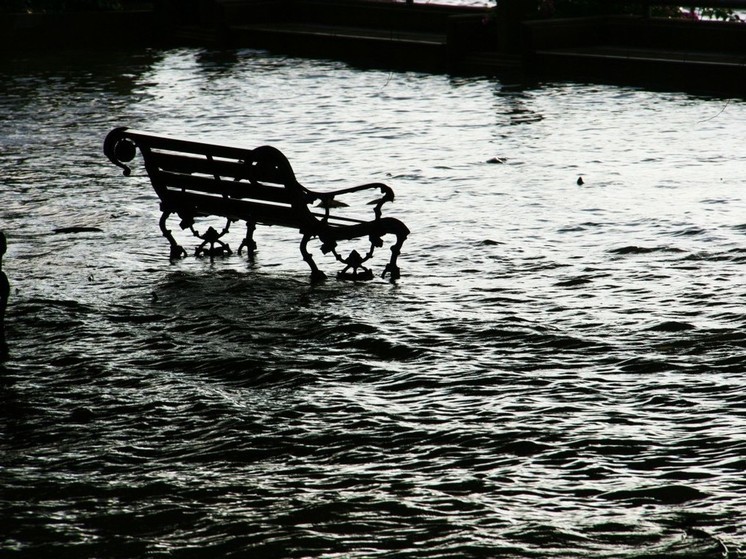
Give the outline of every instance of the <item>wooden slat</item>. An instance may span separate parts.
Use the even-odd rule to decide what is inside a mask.
[[[268,225],[278,225],[296,228],[301,228],[302,222],[297,213],[289,206],[278,205],[251,200],[226,199],[216,196],[191,192],[169,191],[164,200],[168,208],[174,211],[182,209],[189,213],[199,216],[216,215],[236,220],[246,220]],[[364,221],[351,218],[341,218],[329,217],[328,226],[332,228],[345,227],[367,223]],[[308,216],[316,219],[316,225],[321,226],[322,213],[309,212]]]
[[[150,177],[157,192],[161,188],[179,189],[220,195],[225,194],[229,197],[243,199],[249,198],[290,205],[292,202],[290,193],[283,187],[274,186],[257,183],[239,182],[231,180],[216,180],[212,178],[199,175],[190,175],[167,172],[160,172]]]
[[[215,157],[221,157],[238,160],[250,157],[251,150],[239,147],[212,144],[182,139],[159,135],[155,135],[135,130],[129,129],[124,134],[142,142],[137,145],[147,146],[150,149],[172,151],[182,153],[202,154],[204,155],[209,154]]]
[[[209,160],[204,154],[176,154],[165,152],[151,151],[149,163],[161,170],[182,173],[196,173],[219,176],[232,179],[236,178],[249,180],[250,176],[250,169],[245,162],[234,159],[217,159]]]
[[[198,215],[215,215],[237,220],[245,220],[263,224],[276,225],[298,228],[302,225],[296,212],[289,206],[276,205],[263,203],[251,200],[238,200],[232,199],[228,201],[220,197],[190,192],[170,191],[164,200],[167,208],[177,211],[181,210]]]
[[[169,152],[156,151],[149,152],[148,159],[148,168],[150,173],[155,172],[155,169],[190,174],[194,173],[220,177],[226,179],[252,180],[282,185],[295,184],[290,177],[282,177],[272,168],[268,166],[258,167],[253,166],[251,160],[242,160],[219,158],[210,158],[206,155],[200,154],[176,154]]]

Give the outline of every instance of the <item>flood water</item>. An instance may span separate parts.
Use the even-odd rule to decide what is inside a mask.
[[[580,83],[537,83],[357,69],[341,63],[288,58],[255,51],[182,50],[129,52],[61,52],[0,62],[0,225],[10,244],[3,262],[12,289],[6,322],[10,359],[0,366],[0,556],[10,557],[578,558],[734,558],[746,554],[746,148],[746,102]],[[318,191],[380,180],[395,188],[397,199],[383,208],[412,230],[400,256],[401,280],[311,284],[296,230],[258,228],[256,262],[237,256],[169,262],[167,241],[160,236],[158,202],[140,163],[127,178],[102,155],[103,137],[116,125],[247,146],[274,145],[287,154],[301,183]],[[317,263],[331,278],[340,265],[314,248]],[[389,255],[385,246],[372,262],[379,274]],[[93,227],[101,231],[63,232],[69,227]]]

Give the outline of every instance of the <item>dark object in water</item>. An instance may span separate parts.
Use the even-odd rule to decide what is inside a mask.
[[[7,276],[2,269],[2,258],[7,249],[7,242],[4,233],[0,230],[0,361],[6,360],[9,353],[5,337],[4,322],[6,308],[10,290]]]
[[[577,178],[577,185],[582,186],[584,184],[584,180],[583,180],[582,176]]]
[[[706,498],[708,495],[694,488],[683,485],[665,485],[663,486],[626,490],[620,490],[601,493],[598,497],[611,500],[621,500],[628,501],[637,505],[653,503],[661,503],[671,505],[679,505],[694,500],[700,500]]]
[[[383,243],[383,236],[391,234],[397,238],[391,249],[391,257],[382,274],[394,280],[400,276],[397,259],[410,230],[398,219],[382,216],[382,205],[394,201],[394,191],[383,183],[371,183],[329,192],[313,192],[298,182],[287,158],[276,148],[269,146],[246,149],[167,137],[121,127],[113,129],[104,141],[104,154],[115,164],[123,169],[126,177],[130,175],[129,163],[139,150],[154,189],[161,200],[160,229],[169,242],[171,259],[186,256],[186,251],[178,244],[167,225],[168,218],[175,213],[179,217],[181,229],[188,229],[203,242],[196,248],[195,256],[219,256],[233,254],[223,239],[235,221],[245,221],[246,234],[238,250],[239,255],[245,246],[251,259],[256,247],[253,235],[257,224],[295,228],[302,234],[300,249],[303,260],[311,267],[311,281],[323,280],[326,276],[317,266],[307,248],[308,242],[315,237],[320,241],[322,254],[331,254],[346,267],[337,275],[339,279],[365,280],[372,278],[372,272],[363,265]],[[376,189],[381,195],[373,201],[373,219],[365,220],[339,214],[336,210],[347,206],[337,196]],[[367,238],[371,246],[364,255],[353,249],[345,259],[337,251],[337,242]],[[196,229],[198,219],[207,216],[225,217],[226,222],[221,231],[211,227],[201,233]]]
[[[77,226],[58,228],[54,230],[54,234],[70,234],[90,232],[103,232],[103,230],[97,227]]]
[[[70,414],[70,421],[74,423],[88,423],[94,419],[95,415],[91,409],[83,407],[78,407],[73,410]]]

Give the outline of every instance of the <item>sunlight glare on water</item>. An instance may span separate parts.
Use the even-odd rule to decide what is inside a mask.
[[[746,548],[746,408],[744,404],[746,176],[744,101],[581,83],[524,84],[503,80],[364,70],[335,62],[272,56],[262,51],[183,50],[43,55],[0,64],[0,165],[3,189],[0,223],[10,242],[3,266],[13,284],[6,328],[12,355],[1,371],[3,556],[175,557],[504,557],[691,558],[740,557]],[[172,263],[158,227],[159,206],[140,162],[128,179],[105,159],[100,148],[106,133],[116,125],[245,146],[274,145],[287,154],[301,183],[319,191],[369,182],[388,182],[398,198],[383,211],[404,221],[412,231],[400,256],[401,281],[310,285],[296,230],[259,227],[256,263],[235,255],[212,262],[191,257]],[[55,228],[93,226],[101,231],[55,235]],[[330,274],[338,264],[318,253],[316,262]],[[243,233],[238,226],[230,246],[237,247]],[[386,246],[373,262],[384,265]]]

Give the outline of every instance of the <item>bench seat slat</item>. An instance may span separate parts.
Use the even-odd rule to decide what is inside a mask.
[[[233,220],[252,220],[257,223],[269,225],[276,224],[301,229],[301,223],[296,212],[289,206],[265,204],[251,200],[232,200],[230,205],[225,204],[225,200],[217,196],[196,193],[192,192],[170,191],[164,202],[167,207],[185,214],[191,214],[198,216],[218,215]],[[342,216],[330,216],[328,222],[329,227],[334,228],[366,223],[366,221]],[[318,220],[323,219],[323,214],[316,212],[310,212]]]
[[[217,196],[189,192],[171,191],[163,201],[166,207],[181,214],[200,216],[217,215],[233,220],[244,220],[265,224],[274,224],[301,229],[301,224],[296,212],[289,206],[265,204],[249,200],[231,200],[231,204],[226,204],[224,199]]]
[[[190,174],[216,175],[227,180],[240,179],[249,179],[251,175],[251,168],[243,160],[233,159],[209,159],[203,154],[177,154],[158,151],[151,151],[151,165],[162,171]]]
[[[164,136],[154,135],[135,130],[129,129],[125,133],[141,146],[149,150],[160,150],[203,155],[209,154],[214,157],[233,158],[237,160],[246,158],[251,151],[244,148],[232,146],[206,143]]]
[[[155,188],[181,189],[216,194],[224,194],[230,198],[249,198],[290,205],[291,201],[288,191],[283,187],[273,186],[260,183],[253,184],[241,181],[225,180],[218,181],[214,178],[196,175],[187,175],[162,171],[150,176]]]

